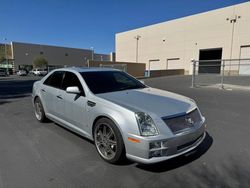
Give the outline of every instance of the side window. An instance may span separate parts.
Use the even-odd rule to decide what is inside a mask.
[[[50,81],[53,75],[52,73],[44,82],[43,84],[50,86],[48,85],[50,85]]]
[[[48,80],[48,84],[45,83],[43,83],[52,87],[59,88],[61,88],[62,78],[63,78],[64,72],[62,71],[57,71],[55,72],[50,76],[49,77],[45,82]]]
[[[66,72],[63,80],[62,87],[63,90],[66,90],[67,87],[77,86],[81,92],[82,90],[83,92],[83,88],[81,83],[77,76],[74,73],[70,72]]]

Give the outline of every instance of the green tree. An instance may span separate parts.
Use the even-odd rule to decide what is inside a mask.
[[[41,57],[38,57],[34,59],[33,63],[33,67],[36,68],[43,68],[47,67],[48,63],[48,62],[45,58]]]
[[[5,57],[1,56],[3,57],[0,57],[0,63],[4,62],[5,61]]]

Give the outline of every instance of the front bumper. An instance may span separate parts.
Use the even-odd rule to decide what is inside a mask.
[[[127,151],[127,155],[126,153],[127,158],[136,162],[146,164],[151,164],[160,162],[179,156],[184,154],[194,149],[199,145],[200,145],[206,136],[205,128],[205,124],[203,124],[197,129],[191,130],[188,132],[183,132],[182,134],[174,135],[173,137],[169,138],[162,138],[160,139],[156,137],[152,139],[144,138],[140,138],[136,137],[141,141],[138,143],[133,143],[132,145],[130,142],[128,147],[126,147]],[[155,156],[150,156],[150,152],[156,150],[161,150],[165,153],[161,156],[153,157]],[[153,142],[158,142],[163,143],[165,144],[161,144],[161,148],[155,149],[151,149],[149,144]]]

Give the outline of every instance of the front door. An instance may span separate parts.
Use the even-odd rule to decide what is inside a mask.
[[[64,112],[63,116],[65,120],[66,121],[76,127],[81,129],[82,130],[86,131],[87,124],[87,120],[86,109],[87,100],[85,96],[76,94],[68,93],[66,92],[66,88],[76,86],[80,89],[79,90],[84,92],[82,85],[79,79],[75,73],[71,72],[66,72],[63,81],[62,86],[62,90],[63,90],[61,94],[63,99],[64,104]]]

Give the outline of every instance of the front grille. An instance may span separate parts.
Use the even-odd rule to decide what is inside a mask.
[[[199,141],[197,140],[200,140],[202,138],[203,134],[201,135],[197,138],[196,139],[184,144],[177,147],[177,150],[181,150],[186,149],[191,146],[195,143]]]
[[[174,134],[176,134],[185,129],[189,129],[195,126],[201,122],[202,120],[202,119],[198,110],[199,109],[196,109],[190,112],[190,113],[178,116],[174,116],[162,118],[163,120],[166,124],[171,130]]]

